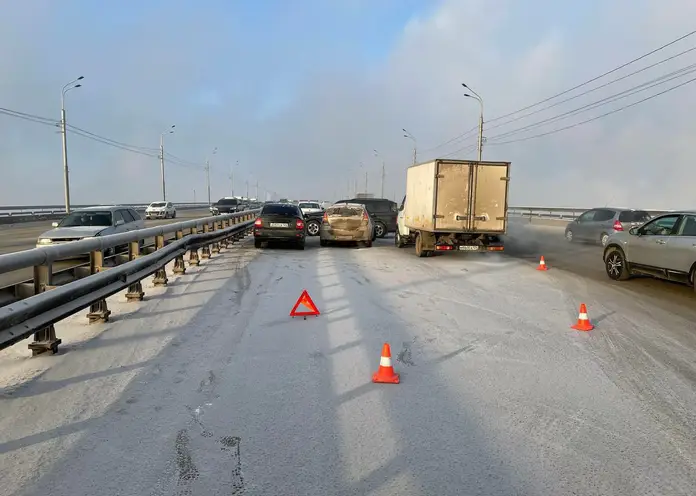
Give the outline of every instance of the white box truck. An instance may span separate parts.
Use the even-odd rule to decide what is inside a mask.
[[[458,251],[479,252],[504,251],[502,236],[507,230],[508,193],[510,162],[498,162],[436,159],[431,161],[411,166],[407,170],[406,193],[398,214],[395,244],[400,248],[410,243],[415,243],[416,253],[419,257],[429,256],[438,251]]]

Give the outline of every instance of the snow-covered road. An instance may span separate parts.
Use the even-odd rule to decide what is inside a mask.
[[[281,249],[255,250],[246,242],[172,279],[168,288],[146,288],[147,302],[127,305],[118,295],[110,300],[113,322],[88,327],[83,313],[56,327],[65,344],[60,355],[30,359],[23,344],[0,353],[0,495],[84,496],[139,495],[400,495],[693,495],[696,484],[696,335],[694,321],[651,305],[650,301],[562,270],[537,272],[533,263],[504,256],[453,254],[419,260],[411,249],[397,250],[389,238],[368,249],[320,248],[315,237],[304,251]],[[401,385],[371,384],[384,341],[390,343]],[[307,289],[323,314],[319,318],[293,319],[287,315],[303,289]],[[571,330],[581,302],[586,304],[597,329],[587,334]]]

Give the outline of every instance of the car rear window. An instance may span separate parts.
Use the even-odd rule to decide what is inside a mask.
[[[282,215],[293,216],[298,215],[298,208],[292,205],[265,205],[262,210],[261,215]]]
[[[319,209],[321,208],[319,204],[317,203],[311,203],[305,202],[307,203],[300,203],[299,206],[301,208],[306,208]]]
[[[636,210],[637,211],[627,211],[622,211],[619,216],[619,222],[645,222],[650,220],[651,216],[648,212]]]
[[[234,199],[222,199],[218,201],[218,205],[236,205],[238,204],[238,200]]]
[[[328,216],[354,217],[363,215],[363,210],[359,208],[353,207],[342,206],[338,207],[334,207],[330,208],[326,211]]]

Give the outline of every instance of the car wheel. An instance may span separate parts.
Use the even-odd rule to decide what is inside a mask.
[[[258,239],[255,239],[254,241],[254,245],[256,249],[260,249],[262,246],[262,241]]]
[[[177,214],[175,213],[177,212],[173,212],[172,215],[172,219],[175,219]]]
[[[610,279],[620,281],[626,280],[630,278],[630,269],[624,255],[623,251],[618,248],[611,248],[607,253],[605,257],[605,266],[606,272]]]
[[[567,229],[565,233],[565,237],[568,242],[572,242],[574,241],[573,234],[572,230],[568,229]]]
[[[692,286],[695,292],[696,292],[696,265],[695,265],[691,272],[691,280]]]
[[[310,221],[308,222],[307,223],[307,231],[310,236],[316,236],[319,234],[320,226],[318,222],[316,221]]]
[[[608,241],[609,235],[606,233],[602,233],[600,237],[600,242],[603,247],[606,247]]]
[[[381,222],[377,222],[375,228],[375,233],[376,237],[382,238],[386,236],[387,232],[386,226],[382,223]]]
[[[398,248],[403,248],[405,245],[405,243],[397,228],[394,238],[395,240],[395,246]]]

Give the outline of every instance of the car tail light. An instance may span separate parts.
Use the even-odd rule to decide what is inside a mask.
[[[363,217],[361,218],[365,221],[368,221],[369,220],[369,216],[367,212],[363,212]]]
[[[259,228],[263,227],[263,222],[261,218],[257,218],[254,223],[254,227]]]
[[[296,221],[296,228],[297,230],[301,230],[304,229],[305,225],[303,221],[304,220],[298,219]]]
[[[616,231],[623,231],[624,229],[622,224],[620,221],[616,220],[613,225],[613,229]]]
[[[325,211],[324,215],[323,213],[322,222],[327,222],[328,224],[328,215]]]

